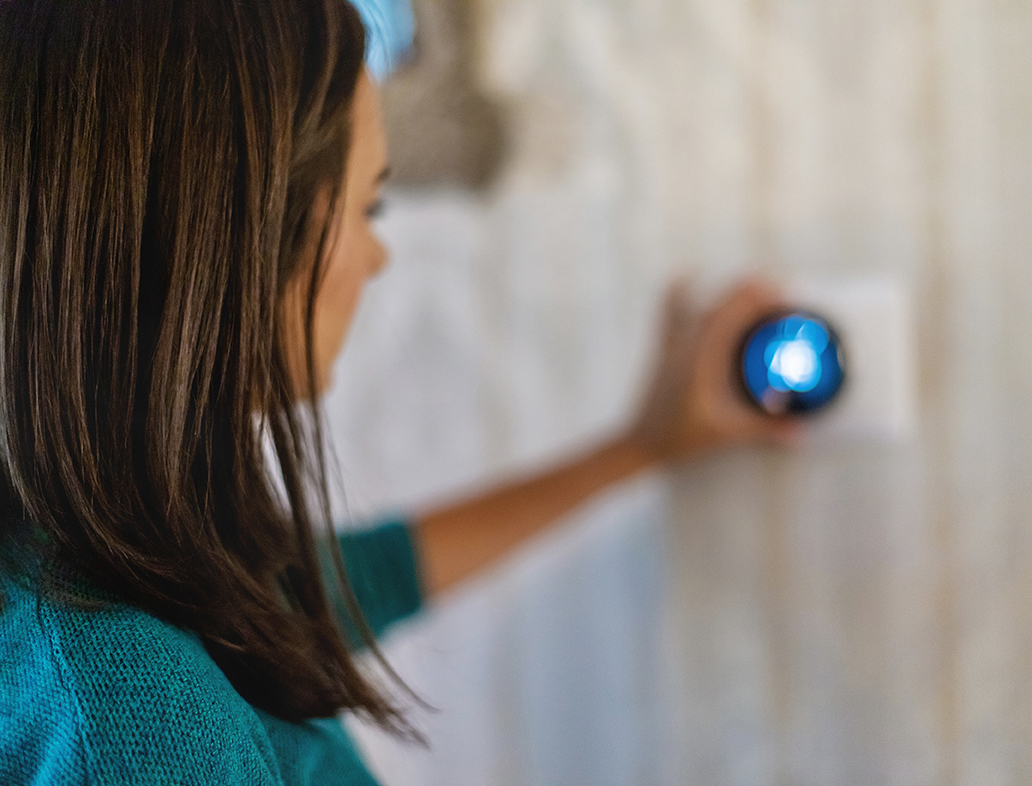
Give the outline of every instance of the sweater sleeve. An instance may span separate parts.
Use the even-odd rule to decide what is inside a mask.
[[[378,638],[391,624],[413,615],[421,608],[423,596],[417,556],[409,525],[400,521],[393,521],[365,530],[343,532],[338,535],[338,542],[350,584],[367,623]],[[361,638],[342,605],[340,611],[353,644],[358,644]]]

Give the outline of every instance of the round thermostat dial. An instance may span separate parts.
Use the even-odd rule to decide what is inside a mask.
[[[828,406],[840,394],[845,378],[845,358],[839,338],[827,321],[819,315],[803,311],[789,311],[765,318],[748,331],[740,352],[739,369],[742,384],[749,400],[770,416],[801,415],[816,412]]]

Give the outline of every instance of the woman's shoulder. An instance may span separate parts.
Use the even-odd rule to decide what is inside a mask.
[[[124,603],[110,602],[94,607],[83,607],[43,597],[28,588],[4,584],[4,606],[0,618],[0,782],[23,782],[47,772],[46,781],[77,780],[104,783],[210,782],[227,783],[281,783],[276,758],[260,719],[229,683],[196,636]]]

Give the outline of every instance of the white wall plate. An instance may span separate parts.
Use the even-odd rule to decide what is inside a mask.
[[[832,279],[806,279],[789,282],[784,289],[791,306],[812,311],[824,317],[838,333],[845,353],[846,377],[842,392],[826,409],[811,416],[806,433],[807,441],[868,441],[891,442],[904,441],[912,436],[916,427],[916,367],[914,351],[914,332],[908,292],[900,282],[887,276]]]

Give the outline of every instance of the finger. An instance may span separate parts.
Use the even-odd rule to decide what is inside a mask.
[[[804,432],[804,425],[799,419],[790,417],[786,418],[776,418],[760,415],[753,434],[755,438],[784,447],[794,447],[798,445]]]
[[[665,294],[662,330],[660,338],[661,356],[661,365],[670,368],[682,368],[689,362],[694,353],[695,341],[699,320],[695,312],[695,308],[689,293],[687,282],[682,279],[672,281]]]
[[[720,346],[722,350],[742,340],[744,331],[763,318],[783,309],[786,302],[781,289],[769,282],[759,279],[751,278],[741,282],[731,290],[711,312],[706,327],[708,341]]]
[[[686,277],[679,277],[672,280],[668,285],[664,296],[663,317],[663,323],[664,335],[669,338],[682,335],[688,331],[694,319],[690,285]]]
[[[766,280],[751,277],[742,281],[727,294],[722,303],[722,307],[727,309],[727,313],[733,314],[754,316],[785,307],[785,297],[781,288]]]

